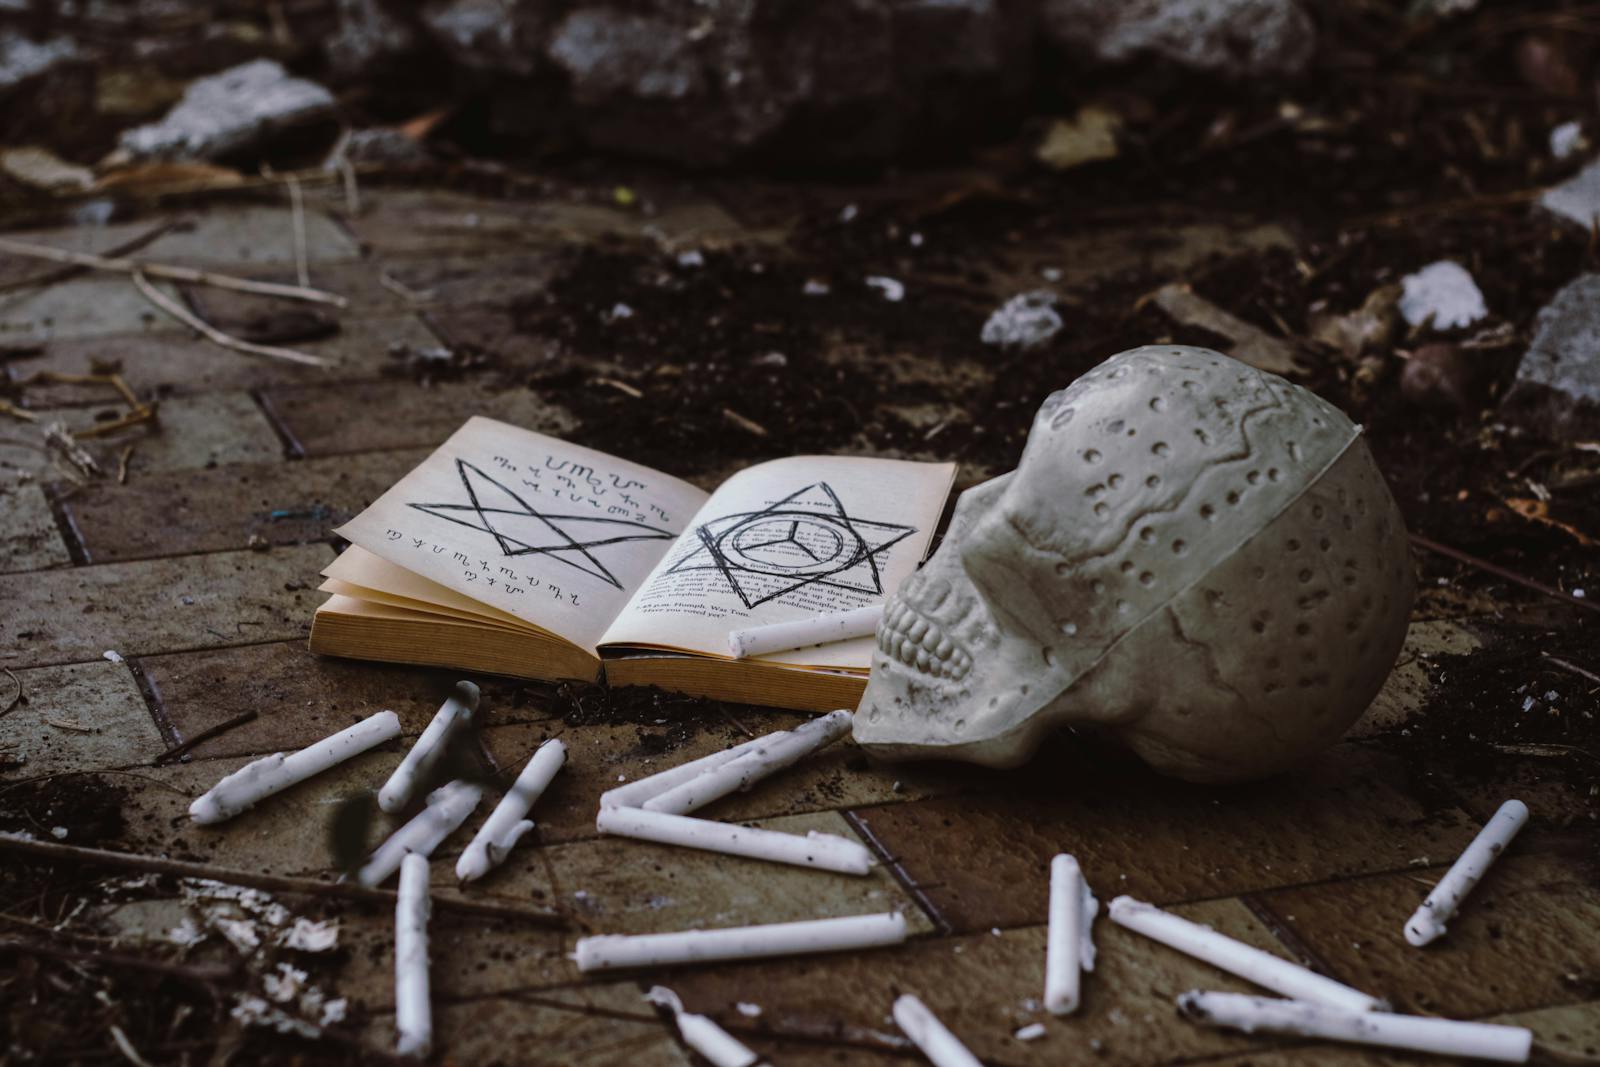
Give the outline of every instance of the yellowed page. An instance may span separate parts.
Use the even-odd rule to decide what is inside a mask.
[[[679,649],[727,658],[729,632],[736,628],[794,620],[881,603],[923,559],[955,476],[955,465],[857,457],[800,456],[764,463],[736,474],[721,485],[602,638],[602,644]],[[861,670],[871,667],[871,637],[762,657],[776,662]]]
[[[382,593],[401,601],[418,602],[414,604],[402,603],[398,606],[428,610],[432,607],[464,617],[491,620],[527,629],[541,629],[508,612],[491,607],[390,562],[356,545],[351,545],[320,572],[327,578],[369,591]],[[384,597],[374,596],[368,598],[388,603]],[[353,595],[341,590],[328,590]]]
[[[462,611],[432,603],[394,595],[380,590],[352,584],[336,578],[326,578],[318,587],[319,591],[335,594],[348,598],[365,600],[380,605],[468,622],[485,627],[525,634],[544,634],[545,632],[521,622],[508,622],[480,613]]]
[[[475,417],[367,509],[336,532],[353,543],[427,580],[593,651],[602,633],[708,497],[702,490],[660,472],[483,417]]]

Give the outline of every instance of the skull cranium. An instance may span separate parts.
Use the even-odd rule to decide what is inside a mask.
[[[953,757],[995,767],[1026,761],[1048,733],[1064,725],[1098,728],[1117,737],[1159,771],[1197,781],[1236,781],[1281,769],[1335,741],[1371,702],[1400,649],[1414,589],[1402,519],[1356,427],[1339,410],[1302,388],[1207,349],[1151,345],[1119,354],[1047,399],[1037,415],[1018,469],[963,493],[940,551],[891,598],[878,633],[879,650],[855,726],[856,741],[882,757]]]

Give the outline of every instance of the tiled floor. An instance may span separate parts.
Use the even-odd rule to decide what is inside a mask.
[[[1074,852],[1102,901],[1123,893],[1148,899],[1420,1013],[1518,1022],[1554,1049],[1594,1057],[1600,1036],[1600,898],[1581,834],[1559,791],[1530,790],[1535,822],[1438,945],[1419,951],[1402,942],[1401,923],[1499,800],[1467,781],[1420,781],[1380,737],[1426,701],[1430,683],[1415,656],[1477,648],[1470,621],[1435,619],[1416,623],[1406,658],[1362,727],[1300,774],[1224,791],[1188,787],[1062,740],[1026,770],[1002,775],[946,766],[874,767],[845,744],[706,814],[861,837],[883,862],[863,880],[596,836],[592,816],[605,788],[800,718],[758,709],[673,721],[568,722],[550,691],[485,678],[483,754],[490,769],[516,768],[544,738],[563,737],[571,760],[534,813],[540,828],[507,865],[466,894],[557,909],[571,922],[565,931],[443,910],[435,915],[433,977],[440,1048],[450,1061],[646,1065],[697,1062],[639,994],[649,981],[583,978],[566,955],[581,932],[644,932],[903,910],[913,931],[906,946],[848,955],[690,968],[655,976],[779,1064],[891,1064],[911,1057],[887,1013],[896,994],[914,990],[989,1064],[1376,1064],[1420,1061],[1203,1029],[1177,1018],[1171,998],[1189,987],[1243,989],[1235,980],[1102,921],[1081,1014],[1059,1020],[1040,1012],[1048,861],[1058,851]],[[745,234],[733,213],[713,200],[663,197],[653,218],[590,203],[479,201],[456,194],[378,190],[356,220],[319,201],[309,233],[313,281],[351,296],[338,335],[303,346],[336,362],[330,371],[250,359],[197,340],[150,310],[122,279],[98,275],[0,301],[0,342],[44,340],[39,356],[0,364],[15,379],[41,369],[80,373],[113,361],[135,388],[162,397],[161,427],[107,440],[107,457],[134,443],[126,482],[77,480],[11,435],[0,440],[0,658],[28,698],[0,722],[0,814],[12,783],[52,774],[114,790],[122,821],[63,843],[305,878],[331,879],[327,824],[346,799],[376,786],[400,758],[400,745],[383,746],[216,829],[191,826],[183,814],[191,798],[253,756],[302,745],[386,706],[415,735],[453,680],[447,673],[313,658],[304,642],[334,529],[475,412],[560,435],[575,416],[539,391],[386,377],[390,348],[471,341],[514,361],[542,359],[544,340],[522,336],[505,307],[544,285],[556,249],[593,240],[653,240],[665,246],[782,239],[781,226]],[[343,1035],[380,1051],[393,1043],[392,923],[383,906],[341,905],[341,950],[300,961],[318,987],[352,1004]],[[285,208],[260,204],[200,210],[195,227],[161,238],[146,255],[278,278],[292,259]],[[131,904],[111,870],[100,898],[74,921],[119,933],[123,951],[175,958],[166,920],[190,906],[149,891]],[[109,399],[93,387],[49,383],[26,394],[40,414],[86,426]],[[186,762],[152,766],[163,749],[252,710],[260,717],[196,747]],[[33,233],[31,239],[75,247],[106,247],[143,226]],[[216,320],[255,313],[251,299],[209,292],[190,298]],[[1281,231],[1207,232],[1192,246],[1284,244]],[[450,865],[488,805],[438,852],[434,884],[453,893]],[[291,908],[322,915],[328,899],[287,895]],[[1026,1044],[1013,1031],[1038,1020],[1048,1036]],[[984,377],[975,365],[948,371],[953,382]],[[235,993],[259,988],[262,974],[246,971]],[[27,274],[27,264],[4,260],[0,277]],[[928,373],[902,356],[902,377]]]

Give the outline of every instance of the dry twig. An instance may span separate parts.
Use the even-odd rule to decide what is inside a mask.
[[[341,308],[348,306],[348,301],[342,296],[313,288],[258,281],[185,267],[156,263],[140,262],[118,257],[108,257],[0,238],[0,250],[11,254],[138,276],[142,275],[193,284],[199,284],[238,291],[332,305]]]
[[[62,422],[51,422],[46,426],[44,435],[47,445],[59,450],[70,463],[88,477],[97,477],[102,473],[97,462],[91,454],[78,443],[74,434]]]
[[[233,718],[202,731],[185,741],[166,750],[154,758],[151,764],[157,766],[183,756],[201,743],[254,720],[258,717],[258,713],[252,709]]]
[[[1409,540],[1418,547],[1454,560],[1542,594],[1590,611],[1600,611],[1600,605],[1524,576],[1496,564],[1434,541],[1421,535],[1413,533],[1408,535]]]
[[[291,176],[286,180],[291,203],[293,243],[298,284],[305,289],[310,287],[303,194],[298,180]]]
[[[136,442],[124,445],[119,455],[117,478],[118,484],[126,485],[130,460],[136,446]]]
[[[724,407],[721,412],[722,416],[730,423],[758,437],[768,437],[768,432],[764,426],[729,408]]]
[[[29,277],[25,277],[0,284],[0,294],[20,289],[50,286],[73,278],[92,269],[84,265],[71,265]],[[108,257],[120,257],[139,250],[174,229],[179,223],[170,220],[102,253]]]
[[[371,889],[347,882],[329,882],[246,871],[160,857],[95,849],[27,838],[0,832],[0,853],[11,852],[44,860],[86,864],[209,880],[278,892],[369,901],[393,908],[397,895],[393,890]],[[563,927],[570,925],[569,917],[552,910],[438,892],[432,899],[434,910],[512,919],[537,925]]]
[[[225,333],[196,316],[152,286],[142,272],[136,270],[133,274],[134,282],[146,299],[175,319],[196,330],[217,345],[245,353],[321,367],[330,366],[329,361],[321,357],[281,347],[261,345],[241,340]]]
[[[1541,656],[1556,666],[1585,679],[1600,685],[1600,675],[1560,657],[1553,655],[1548,652],[1541,651]]]
[[[24,687],[17,675],[9,668],[1,668],[16,687],[16,693],[3,709],[0,709],[0,717],[4,717],[16,708],[24,700]]]

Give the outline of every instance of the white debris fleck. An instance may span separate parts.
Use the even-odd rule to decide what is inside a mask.
[[[803,290],[803,294],[809,296],[820,296],[830,294],[831,288],[829,284],[822,280],[813,278],[808,280],[804,283]]]
[[[242,951],[252,951],[260,946],[261,940],[256,924],[248,920],[216,917],[212,917],[212,924],[227,940]]]
[[[1582,588],[1574,588],[1571,592],[1572,596],[1581,599],[1585,597],[1585,590]]]
[[[697,268],[704,265],[704,257],[700,250],[690,249],[677,254],[676,261],[679,266],[689,268]]]
[[[610,310],[607,314],[608,321],[616,321],[631,318],[635,314],[633,309],[628,305],[622,302],[617,302]]]
[[[912,247],[921,247],[924,243],[924,236],[919,232],[912,232],[907,239]]]
[[[740,1015],[749,1018],[756,1018],[761,1016],[763,1012],[762,1007],[757,1004],[746,1002],[736,1002],[736,1009]]]
[[[840,212],[838,217],[840,222],[845,223],[851,222],[858,216],[859,212],[858,206],[854,203],[846,204]]]
[[[1039,274],[1045,281],[1052,282],[1057,282],[1063,277],[1063,273],[1060,268],[1049,266],[1040,268]]]
[[[297,917],[289,929],[279,935],[278,944],[283,947],[303,952],[314,953],[329,951],[337,946],[340,926],[336,920],[318,921]]]
[[[304,988],[308,973],[287,963],[278,963],[275,973],[269,973],[263,977],[263,988],[270,999],[279,1003],[285,1003],[295,1000]]]
[[[1027,1042],[1037,1040],[1045,1036],[1047,1032],[1045,1025],[1038,1022],[1021,1027],[1012,1034],[1016,1040]]]
[[[69,831],[67,827],[63,826],[57,826],[52,828],[51,832],[52,836],[58,840],[65,840],[69,835]]]
[[[1483,296],[1469,272],[1453,261],[1442,260],[1431,264],[1421,270],[1402,279],[1403,290],[1398,306],[1407,323],[1415,327],[1431,320],[1434,329],[1454,329],[1468,326],[1489,315]]]
[[[1553,158],[1559,161],[1563,161],[1577,154],[1587,147],[1587,141],[1584,135],[1581,123],[1577,121],[1569,121],[1553,128],[1549,135],[1549,149]]]
[[[253,995],[241,995],[230,1013],[234,1019],[247,1026],[263,1026],[283,1033],[314,1039],[321,1035],[318,1027],[304,1020],[297,1018],[270,1004],[261,997]]]
[[[981,341],[985,344],[1009,348],[1031,349],[1043,344],[1062,329],[1063,321],[1055,309],[1056,295],[1048,290],[1035,290],[1014,296],[992,314],[981,329]]]
[[[167,936],[169,940],[178,945],[185,947],[200,943],[207,937],[206,932],[200,929],[191,918],[186,917],[179,925],[169,930]]]
[[[326,1026],[341,1022],[346,1019],[348,1011],[348,999],[342,997],[327,1001],[323,1004],[319,1021],[321,1025]]]
[[[123,663],[124,659],[116,650],[106,650],[103,654],[103,658],[113,663]]]
[[[895,279],[885,276],[869,276],[864,279],[865,284],[880,291],[885,300],[892,302],[899,302],[904,298],[905,290],[904,284]]]

